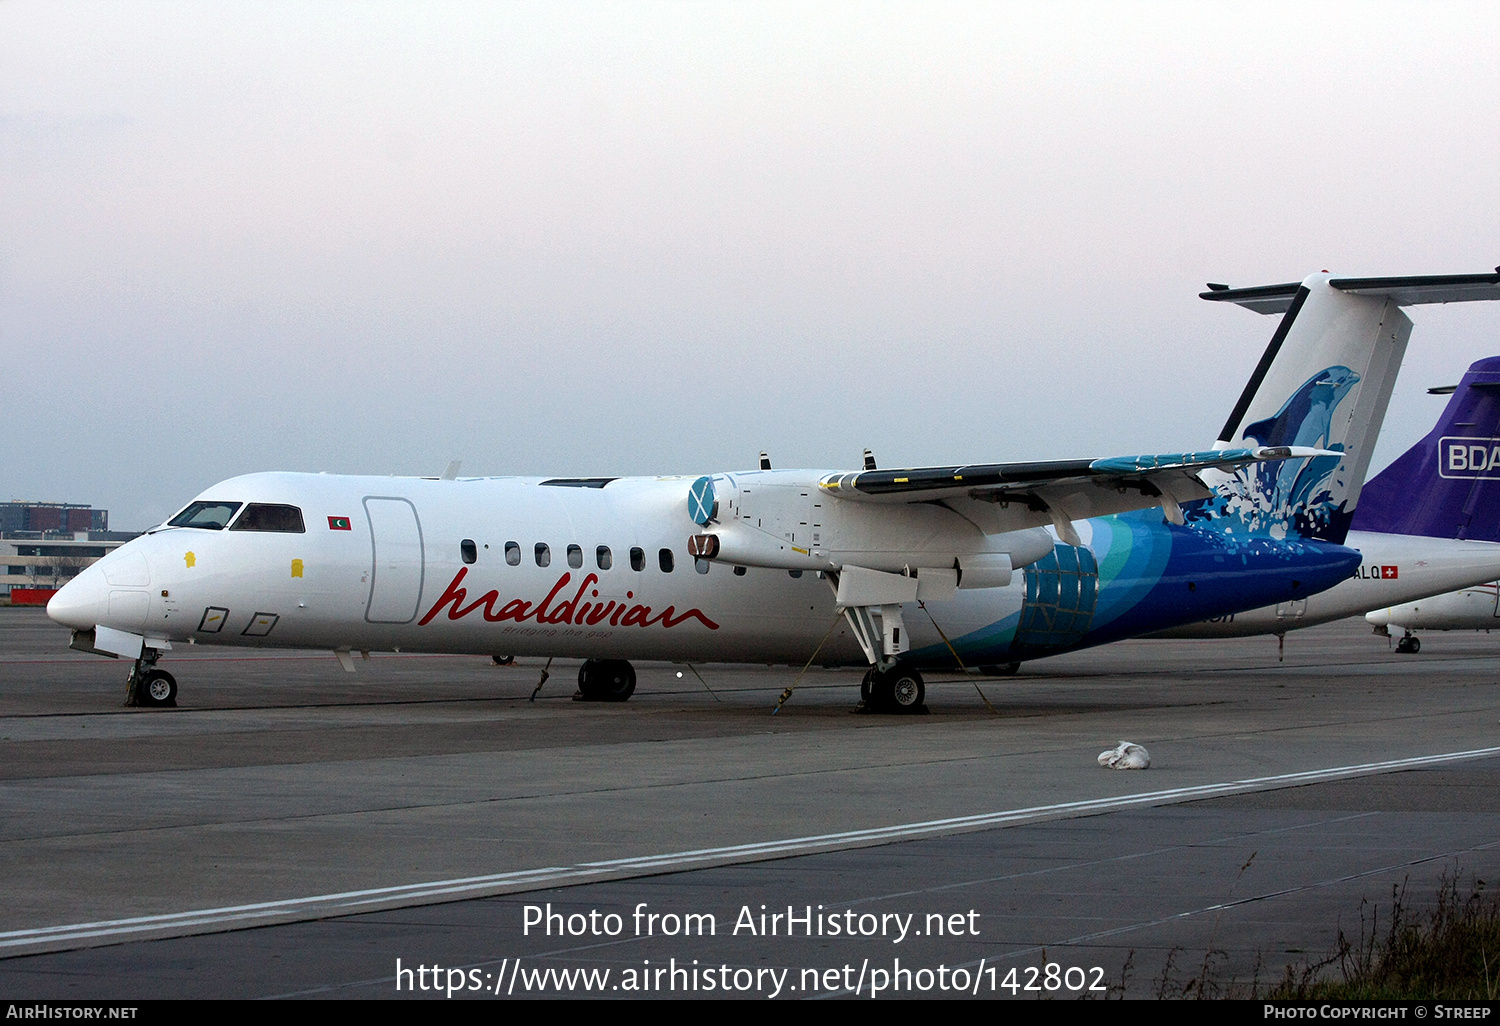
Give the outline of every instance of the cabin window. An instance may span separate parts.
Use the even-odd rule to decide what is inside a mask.
[[[505,559],[508,565],[517,566],[521,563],[521,550],[518,543],[514,541],[507,541],[505,545]]]
[[[275,533],[306,533],[301,510],[295,506],[275,504],[250,503],[232,525],[229,530]]]
[[[550,566],[550,547],[545,543],[537,543],[534,550],[536,566],[544,568]]]
[[[599,570],[606,571],[612,569],[612,554],[609,547],[601,545],[596,548],[596,564]]]
[[[789,570],[788,572],[790,577],[795,579],[802,577],[803,571],[801,570]]]
[[[710,560],[699,558],[694,558],[694,568],[697,573],[702,574],[708,574],[710,567]]]
[[[575,569],[581,568],[583,564],[583,555],[581,547],[576,544],[569,544],[566,549],[568,565]]]
[[[746,566],[736,566],[732,569],[735,576],[745,576],[747,572]]]
[[[633,571],[639,572],[644,570],[645,564],[645,558],[644,549],[637,547],[630,548],[630,564]]]
[[[241,504],[237,502],[221,502],[202,501],[193,503],[169,521],[169,526],[219,530],[227,524]]]
[[[461,557],[464,564],[472,564],[476,562],[477,558],[477,547],[475,542],[470,539],[465,539],[460,542]]]
[[[674,556],[672,550],[667,548],[663,548],[659,550],[659,565],[662,572],[669,573],[673,571],[674,567]]]

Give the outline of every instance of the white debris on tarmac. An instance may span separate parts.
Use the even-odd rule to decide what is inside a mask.
[[[1119,770],[1147,769],[1150,765],[1150,755],[1144,747],[1128,741],[1121,741],[1116,749],[1100,753],[1098,760],[1099,766]]]

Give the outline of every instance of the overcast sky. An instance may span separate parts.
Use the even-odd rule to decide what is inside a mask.
[[[1171,451],[1211,444],[1274,328],[1276,319],[1196,299],[1206,280],[1246,285],[1295,280],[1322,268],[1356,275],[1485,272],[1500,262],[1500,5],[1414,4],[672,4],[0,3],[0,496],[106,506],[116,529],[144,529],[220,478],[263,469],[436,475],[454,458],[467,474],[691,474],[748,467],[765,448],[778,466],[855,468],[865,445],[887,466]],[[1424,394],[1500,348],[1500,303],[1412,308],[1416,327],[1374,463],[1381,467],[1430,428],[1445,400]]]

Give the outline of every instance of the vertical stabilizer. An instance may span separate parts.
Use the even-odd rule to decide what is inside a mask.
[[[1472,363],[1432,431],[1367,484],[1353,527],[1363,531],[1500,542],[1500,357],[1491,357]]]
[[[1298,536],[1341,544],[1347,533],[1413,324],[1392,296],[1359,294],[1331,286],[1329,276],[1321,272],[1296,285],[1209,293],[1205,298],[1228,298],[1264,312],[1282,312],[1281,320],[1266,351],[1219,436],[1218,447],[1299,445],[1333,450],[1343,455],[1253,465],[1232,474],[1203,475],[1216,494],[1188,515],[1189,522],[1214,519],[1217,528],[1278,538]],[[1266,302],[1265,293],[1282,289],[1279,305]],[[1256,293],[1253,303],[1236,297]]]

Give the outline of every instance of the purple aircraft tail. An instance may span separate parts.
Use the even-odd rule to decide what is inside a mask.
[[[1491,357],[1473,363],[1457,388],[1433,431],[1365,485],[1351,525],[1354,530],[1500,542],[1500,357]]]

